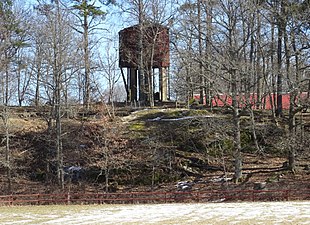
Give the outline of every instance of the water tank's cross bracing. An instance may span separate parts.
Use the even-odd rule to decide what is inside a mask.
[[[169,67],[170,63],[169,50],[169,30],[167,27],[157,24],[145,24],[143,25],[137,25],[129,27],[119,31],[119,65],[121,69],[123,78],[125,84],[127,95],[127,100],[130,102],[136,102],[138,101],[144,103],[157,101],[167,101],[169,98]],[[127,79],[126,77],[123,68],[127,68]]]

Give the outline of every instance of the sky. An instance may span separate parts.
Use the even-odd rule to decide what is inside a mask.
[[[110,4],[109,6],[102,6],[102,10],[108,13],[105,19],[98,27],[102,29],[96,31],[96,39],[100,39],[100,46],[96,47],[101,55],[103,59],[105,58],[106,48],[110,48],[111,53],[113,50],[117,58],[118,54],[118,32],[129,25],[124,22],[123,14],[121,14],[119,8]],[[23,5],[27,8],[28,6],[31,10],[35,4],[36,5],[40,0],[16,0],[18,5]],[[103,79],[100,83],[103,89],[107,88],[107,82]],[[121,86],[123,86],[121,78],[119,82]],[[70,0],[61,0],[64,2],[68,2]],[[53,0],[45,0],[47,2]],[[99,2],[98,0],[94,1]]]
[[[115,57],[118,57],[118,51],[119,43],[118,32],[123,29],[129,26],[135,25],[136,23],[134,16],[128,16],[130,15],[123,12],[122,13],[120,8],[114,5],[107,6],[101,6],[103,11],[107,12],[107,15],[105,19],[99,27],[103,29],[96,31],[96,39],[100,39],[100,45],[95,49],[98,49],[101,56],[104,61],[107,48],[109,48],[111,52],[115,53]],[[53,0],[15,0],[18,4],[23,5],[32,9],[34,5],[38,4],[39,1],[43,1],[48,2]],[[107,83],[103,78],[102,82],[100,79],[100,84],[105,90],[107,87]],[[123,80],[119,78],[119,82],[120,87],[124,87]],[[63,2],[71,2],[74,0],[60,0]],[[121,74],[119,69],[117,66],[116,70]],[[90,0],[92,1],[99,2],[99,0]],[[103,77],[99,73],[99,77]],[[125,94],[125,88],[124,91]],[[119,1],[122,2],[124,1]]]

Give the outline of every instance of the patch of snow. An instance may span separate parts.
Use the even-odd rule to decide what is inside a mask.
[[[69,225],[78,224],[82,225],[93,224],[187,224],[280,224],[295,224],[310,225],[310,201],[305,202],[261,202],[239,203],[210,203],[188,204],[157,204],[135,205],[107,205],[75,206],[62,206],[57,214],[57,210],[50,210],[49,214],[46,211],[42,214],[38,213],[29,206],[29,210],[26,214],[11,213],[12,218],[16,218],[16,221],[6,222],[10,213],[0,214],[0,223],[5,225],[10,224],[64,224]],[[41,208],[38,212],[42,212]]]
[[[173,121],[177,121],[188,120],[192,119],[207,118],[212,118],[215,116],[213,115],[206,115],[202,116],[189,116],[177,118],[164,118],[158,117],[151,119],[146,120],[151,122],[155,121],[162,121],[166,122]]]
[[[234,178],[221,177],[217,177],[219,178],[213,178],[209,181],[216,183],[217,182],[227,182],[232,180]]]
[[[158,121],[163,119],[161,117],[157,117],[155,118],[146,120],[149,121]]]

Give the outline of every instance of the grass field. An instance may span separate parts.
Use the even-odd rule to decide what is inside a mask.
[[[167,224],[238,224],[288,224],[301,225],[310,224],[310,202],[272,202],[260,203],[220,203],[198,204],[164,204],[142,205],[88,205],[52,206],[22,206],[0,207],[0,224],[6,225],[13,224],[63,224],[67,225],[72,224],[158,224],[162,225]]]

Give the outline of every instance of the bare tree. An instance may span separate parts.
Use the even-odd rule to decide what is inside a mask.
[[[48,104],[50,107],[50,111],[46,118],[48,125],[48,132],[52,141],[52,144],[47,155],[47,172],[49,169],[49,164],[55,161],[57,166],[57,180],[60,187],[64,190],[64,178],[63,165],[64,167],[62,140],[64,137],[62,130],[62,118],[64,114],[63,109],[62,111],[65,102],[64,97],[67,98],[66,85],[68,81],[68,72],[74,64],[72,60],[72,52],[71,45],[73,37],[70,21],[70,16],[59,0],[51,4],[41,2],[37,7],[38,12],[42,15],[44,23],[45,33],[43,34],[39,32],[35,43],[40,43],[40,45],[36,45],[40,50],[37,56],[39,61],[37,70],[42,71],[44,71],[37,82],[42,83],[48,100]],[[46,38],[44,43],[40,42],[42,35]],[[44,65],[44,69],[41,70],[41,65]]]
[[[83,35],[83,42],[84,66],[84,88],[83,103],[86,108],[89,109],[89,105],[91,100],[90,98],[91,84],[90,75],[91,71],[90,58],[89,35],[96,29],[98,29],[98,25],[102,22],[106,13],[102,10],[100,6],[96,6],[96,1],[92,0],[81,0],[83,1],[76,0],[72,0],[73,4],[72,8],[78,12],[74,13],[79,21],[80,26],[82,30],[77,27],[73,27],[77,32]],[[110,0],[106,1],[103,0],[99,3],[106,5],[115,2]]]
[[[309,95],[308,97],[302,92],[306,89],[307,77],[302,77],[301,74],[305,72],[305,68],[309,67],[309,62],[305,61],[304,53],[309,51],[309,46],[304,45],[304,36],[299,34],[303,28],[309,26],[305,22],[309,17],[307,9],[305,7],[306,2],[301,2],[291,3],[287,0],[282,2],[284,8],[282,16],[285,18],[287,25],[284,30],[283,39],[284,41],[285,69],[290,95],[289,112],[288,118],[289,117],[288,123],[289,131],[288,133],[290,142],[289,141],[288,160],[288,169],[295,173],[296,167],[296,155],[301,145],[298,136],[302,138],[303,122],[301,121],[298,127],[296,120],[296,114],[301,112],[309,106]]]
[[[17,53],[19,49],[25,46],[25,32],[22,28],[22,15],[24,15],[17,7],[13,1],[6,0],[0,3],[0,19],[1,17],[0,28],[1,33],[0,36],[0,72],[1,76],[2,102],[2,110],[1,117],[3,122],[4,128],[3,142],[5,143],[4,151],[5,159],[3,163],[6,171],[8,189],[7,187],[8,192],[12,192],[12,164],[10,144],[10,109],[9,111],[10,100],[12,97],[11,92],[12,82],[13,80],[11,75],[12,73],[13,62]]]
[[[115,49],[112,48],[112,43],[110,42],[107,46],[105,50],[104,59],[100,57],[99,58],[100,67],[103,73],[103,77],[104,77],[108,84],[108,93],[109,91],[108,98],[108,103],[110,103],[112,107],[113,114],[113,118],[115,116],[114,113],[115,90],[115,86],[119,80],[121,75],[120,76],[120,71],[118,71],[118,61]]]
[[[18,105],[21,107],[27,98],[30,98],[30,84],[32,76],[32,72],[30,68],[27,65],[28,62],[32,62],[29,58],[29,54],[27,57],[26,53],[19,51],[17,56],[17,60],[15,66],[17,82],[17,93]]]
[[[258,32],[258,26],[254,23],[259,5],[251,1],[247,2],[239,1],[215,1],[205,5],[200,2],[188,1],[179,8],[184,12],[190,13],[191,17],[185,18],[190,25],[185,26],[185,29],[176,33],[176,45],[177,52],[183,62],[187,61],[191,61],[191,67],[181,64],[180,71],[189,69],[197,74],[202,74],[205,81],[198,77],[194,77],[186,80],[195,83],[197,88],[194,92],[201,94],[201,85],[208,86],[209,91],[212,83],[212,92],[216,97],[220,101],[232,110],[232,115],[234,123],[234,138],[235,178],[236,182],[242,178],[242,161],[240,133],[241,132],[240,121],[240,110],[244,109],[248,109],[252,110],[253,104],[250,93],[255,91],[255,86],[261,87],[257,83],[260,79],[253,71],[256,59],[257,68],[259,65],[256,50],[254,34]],[[182,37],[191,41],[186,50]],[[207,10],[201,11],[201,5],[211,7],[212,10]],[[255,137],[255,126],[254,115],[252,114],[253,133]],[[202,48],[201,41],[204,41],[206,47]],[[202,18],[205,23],[199,22]],[[257,141],[256,145],[259,150]],[[176,26],[177,31],[179,26]]]

